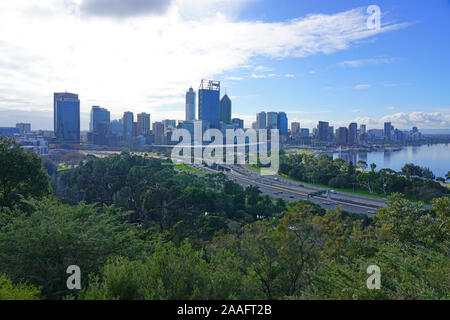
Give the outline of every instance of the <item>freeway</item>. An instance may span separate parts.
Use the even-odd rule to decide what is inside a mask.
[[[264,176],[245,165],[221,165],[230,170],[222,172],[231,179],[245,187],[252,185],[258,186],[262,193],[287,200],[294,201],[304,200],[308,199],[308,194],[326,189],[306,185],[283,178],[279,176]],[[375,214],[377,207],[386,207],[386,199],[367,197],[359,195],[334,191],[330,190],[329,197],[321,195],[309,198],[309,200],[327,209],[333,209],[340,204],[345,211],[370,215]],[[108,155],[120,153],[116,151],[104,151],[80,150],[80,153],[87,154],[91,154],[100,157],[108,156]],[[191,167],[206,173],[217,173],[222,171],[215,170],[203,165],[192,164]],[[166,159],[166,157],[147,153],[147,157],[162,159]],[[140,151],[138,154],[143,155]]]
[[[256,170],[248,169],[257,174],[244,173],[241,166],[237,171],[236,166],[227,166],[231,170],[223,172],[231,179],[245,187],[250,185],[254,185],[258,186],[262,193],[292,201],[304,200],[308,199],[307,195],[312,192],[325,189],[302,187],[297,188],[293,184],[287,185],[282,184],[285,180],[291,183],[292,181],[269,176],[261,176]],[[340,204],[344,210],[350,212],[366,214],[370,215],[376,213],[377,208],[385,205],[384,199],[374,199],[367,197],[367,203],[360,195],[352,199],[351,194],[345,194],[343,197],[341,193],[332,193],[330,198],[323,196],[317,196],[309,200],[327,209],[333,209]],[[205,166],[194,166],[195,168],[202,171],[212,173],[219,172]]]

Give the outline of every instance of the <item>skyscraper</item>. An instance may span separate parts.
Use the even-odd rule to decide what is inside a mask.
[[[164,133],[164,126],[162,122],[154,122],[152,125],[152,133],[154,137],[155,145],[161,145],[166,144],[166,141]]]
[[[66,93],[54,93],[54,131],[56,139],[60,143],[73,143],[78,144],[80,141],[80,101],[77,94],[70,93],[64,92]]]
[[[215,81],[202,79],[198,93],[198,107],[199,111],[198,114],[199,120],[207,121],[212,128],[219,128],[220,102],[220,81]]]
[[[240,129],[244,128],[244,120],[243,120],[239,118],[233,118],[232,121],[232,125],[236,128],[242,128]]]
[[[366,125],[365,124],[361,124],[360,126],[360,130],[361,132],[359,133],[363,134],[366,134]]]
[[[288,120],[287,116],[285,112],[279,112],[277,116],[277,127],[279,130],[280,135],[287,135],[288,133]]]
[[[230,99],[227,94],[225,94],[220,101],[220,109],[219,114],[220,112],[220,116],[219,120],[227,124],[231,124],[231,112],[232,104]]]
[[[317,129],[318,129],[318,140],[323,141],[327,141],[328,139],[328,131],[329,123],[324,121],[319,121]]]
[[[391,131],[392,125],[391,127],[391,122],[385,122],[384,125],[384,137],[385,141],[391,141],[391,135],[392,135]]]
[[[278,129],[278,113],[276,112],[268,112],[267,115],[267,121],[266,128],[269,129]]]
[[[348,129],[345,127],[341,127],[336,130],[336,142],[340,145],[347,145],[348,143]]]
[[[357,123],[350,123],[348,130],[348,143],[349,145],[353,145],[357,144]]]
[[[26,134],[31,132],[31,124],[29,123],[17,123],[16,126],[20,131],[20,134]]]
[[[186,92],[186,120],[195,120],[195,96],[196,96],[195,92],[192,87]]]
[[[172,120],[164,119],[166,120],[162,120],[162,121],[164,128],[165,131],[172,129],[175,129],[176,127],[176,120]]]
[[[298,122],[292,122],[291,125],[291,134],[294,136],[298,136],[300,132],[300,123]]]
[[[148,114],[143,112],[137,115],[137,136],[142,135],[144,136],[149,134],[150,130],[150,114]]]
[[[132,112],[124,112],[123,119],[123,139],[128,142],[132,139],[133,135],[133,119],[134,117]]]
[[[110,113],[107,109],[96,106],[92,106],[90,114],[90,124],[89,129],[91,138],[90,142],[97,145],[107,145],[107,137],[110,130]]]
[[[259,112],[261,113],[257,113],[256,118],[257,125],[257,129],[266,129],[267,127],[267,120],[266,113],[264,112]]]

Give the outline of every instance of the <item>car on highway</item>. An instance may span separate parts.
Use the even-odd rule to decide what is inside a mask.
[[[376,211],[372,210],[368,210],[367,213],[370,214],[376,214]]]

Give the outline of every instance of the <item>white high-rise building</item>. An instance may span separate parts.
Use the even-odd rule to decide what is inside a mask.
[[[192,87],[186,92],[186,120],[195,120],[195,112],[196,106],[195,104],[196,96],[195,92]]]

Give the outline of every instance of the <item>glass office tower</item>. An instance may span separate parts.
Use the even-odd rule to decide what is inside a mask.
[[[107,109],[96,106],[92,106],[90,116],[90,123],[91,143],[98,145],[104,145],[108,144],[107,139],[110,129],[110,113]]]
[[[231,110],[232,104],[230,99],[227,94],[225,94],[220,101],[220,119],[218,119],[226,124],[231,124]]]
[[[216,81],[202,79],[198,93],[198,104],[199,112],[198,114],[199,120],[207,121],[211,128],[219,128],[220,106],[220,82]]]
[[[287,135],[288,133],[288,120],[287,116],[285,112],[279,112],[277,118],[277,126],[279,130],[280,135]]]
[[[78,144],[80,141],[80,101],[77,94],[70,93],[64,92],[66,93],[54,93],[54,132],[57,142],[62,143]]]
[[[133,124],[134,118],[133,113],[128,111],[129,112],[124,112],[123,119],[123,136],[124,140],[128,142],[131,141],[131,140],[133,136]]]

